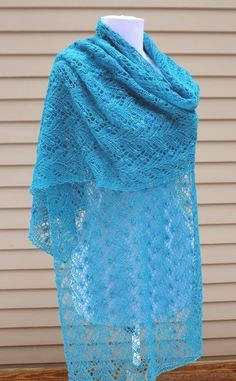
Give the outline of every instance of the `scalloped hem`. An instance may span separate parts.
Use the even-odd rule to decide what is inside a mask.
[[[203,356],[203,351],[201,350],[202,351],[198,352],[194,355],[189,357],[185,357],[184,359],[174,362],[170,363],[166,363],[165,366],[160,367],[158,372],[155,374],[154,378],[150,377],[143,377],[144,380],[153,381],[155,381],[158,377],[164,373],[168,373],[167,372],[181,367],[192,363],[193,362],[197,360]],[[69,381],[78,381],[78,378],[70,377],[69,372],[68,373]],[[131,376],[127,375],[127,381],[131,378],[130,377]],[[131,377],[132,380],[132,375]]]
[[[156,373],[155,378],[153,381],[162,374],[167,372],[181,367],[189,364],[197,360],[203,356],[203,352],[201,349],[201,351],[192,356],[184,358],[183,360],[174,362],[175,363],[168,363],[164,366],[159,368],[159,370],[157,374]]]

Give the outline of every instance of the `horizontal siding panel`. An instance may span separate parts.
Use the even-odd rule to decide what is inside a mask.
[[[231,224],[226,225],[222,225],[218,224],[220,225],[211,225],[200,226],[200,242],[203,244],[217,244],[236,243],[236,225],[229,225]],[[234,280],[235,278],[235,273],[234,275]]]
[[[235,106],[236,104],[236,99],[223,99],[217,98],[215,99],[202,99],[200,100],[200,104],[197,110],[199,115],[200,120],[201,119],[236,119],[236,110]]]
[[[37,100],[39,99],[29,100],[20,99],[18,100],[0,100],[0,122],[4,122],[29,121],[37,121],[41,120],[42,112],[44,101],[43,99]],[[236,119],[236,99],[224,98],[206,99],[202,98],[200,102],[198,109],[199,119]],[[14,109],[14,113],[12,112]]]
[[[222,55],[227,54],[236,55],[235,33],[224,33],[216,32],[212,33],[178,32],[151,32],[150,35],[159,48],[164,52],[168,54],[218,54]],[[95,33],[95,29],[90,32],[47,32],[49,33],[39,32],[30,33],[24,32],[8,32],[0,33],[0,54],[55,54],[62,50],[68,45],[78,40],[85,38],[90,37]]]
[[[213,244],[209,245],[201,244],[201,249],[202,263],[207,264],[218,264],[223,263],[221,264],[232,263],[236,263],[236,245],[232,244]]]
[[[204,354],[207,353],[207,356],[234,356],[235,354],[236,342],[236,338],[221,338],[223,339],[217,338],[219,339],[211,339],[205,340],[207,341],[203,343],[203,348]]]
[[[33,143],[33,142],[37,143],[39,130],[40,125],[39,122],[21,122],[15,121],[17,122],[4,122],[0,123],[0,144],[15,143]]]
[[[231,183],[236,183],[236,167],[235,163],[196,163],[196,179],[197,183],[224,183],[222,182]],[[0,186],[27,186],[30,184],[32,176],[32,166],[4,166],[0,168]]]
[[[236,184],[197,184],[197,188],[198,205],[203,205],[222,204],[219,206],[222,210],[223,205],[232,204],[236,203]],[[31,208],[32,202],[32,197],[29,191],[29,187],[2,187],[0,190],[0,209],[9,208],[7,209],[22,208]]]
[[[46,90],[48,83],[48,77],[44,78],[0,78],[0,99],[44,99],[46,94]],[[201,98],[221,98],[236,97],[236,77],[221,78],[217,77],[207,78],[198,76],[193,78],[198,82],[201,89]]]
[[[56,287],[55,289],[37,290],[33,289],[25,290],[10,290],[6,291],[0,290],[0,309],[7,309],[38,308],[58,308],[57,295]],[[236,288],[236,283],[235,286]]]
[[[43,346],[4,347],[0,348],[0,363],[5,365],[10,364],[20,364],[20,365],[32,363],[34,364],[59,363],[63,362],[64,357],[63,346],[61,345],[41,345]],[[235,354],[236,339],[220,339],[207,339],[203,340],[203,357],[207,352],[207,356],[216,356],[218,355],[231,356]]]
[[[55,289],[44,289],[4,290],[0,290],[0,309],[11,309],[34,308],[53,308],[58,307],[57,295],[57,291],[55,287]],[[222,283],[216,284],[204,284],[203,289],[203,303],[212,302],[236,302],[236,282],[226,284]]]
[[[61,327],[44,327],[42,328],[16,328],[13,330],[8,329],[4,329],[0,330],[0,334],[1,338],[0,347],[10,347],[39,345],[39,346],[44,345],[63,345]]]
[[[0,290],[10,289],[14,290],[21,289],[30,289],[28,288],[36,289],[40,288],[45,289],[55,288],[54,270],[49,269],[51,270],[47,270],[24,270],[16,271],[18,270],[13,271],[9,270],[10,271],[1,271],[0,284]]]
[[[226,205],[229,203],[235,203],[236,201],[236,184],[226,184],[222,183],[224,184],[198,184],[197,187],[197,192],[198,204],[209,204],[207,205],[216,204],[222,204]],[[1,194],[1,188],[0,190],[0,196]]]
[[[39,121],[33,122],[0,122],[0,144],[17,143],[37,143],[40,125]],[[236,120],[200,120],[198,128],[198,142],[205,141],[217,141],[221,142],[228,141],[236,141]]]
[[[65,7],[64,9],[54,8],[21,9],[2,9],[0,13],[0,31],[4,32],[13,31],[41,31],[45,32],[58,31],[77,31],[78,29],[84,31],[92,31],[96,24],[98,17],[103,14],[114,14],[114,8],[105,8],[102,13],[100,8],[88,9],[69,9]],[[125,8],[125,14],[127,15],[144,18],[146,20],[145,25],[145,30],[150,32],[158,30],[163,31],[208,32],[232,32],[236,31],[236,26],[235,19],[236,11],[229,10],[187,9],[159,9],[156,12],[152,9]]]
[[[41,364],[63,362],[65,361],[64,353],[62,345],[50,345],[40,346],[36,346],[10,347],[4,347],[0,348],[0,364],[8,365],[13,364],[17,364],[21,365],[26,364]]]
[[[0,347],[4,347],[7,348],[11,347],[39,345],[39,346],[46,345],[62,345],[63,342],[61,328],[59,327],[47,328],[46,326],[41,328],[17,328],[13,331],[5,330],[1,330],[1,340]],[[221,339],[230,338],[230,333],[236,329],[236,321],[230,321],[226,322],[225,321],[221,322],[203,322],[203,345],[209,341],[209,339]]]
[[[23,250],[0,250],[0,270],[18,269],[18,270],[22,269],[26,270],[35,269],[53,269],[53,260],[51,256],[47,255],[43,255],[38,249],[34,248],[35,249]],[[230,252],[229,254],[229,260],[232,261]],[[225,256],[225,251],[224,254]]]
[[[236,203],[236,184],[198,184],[197,187],[198,204],[201,205],[221,204],[228,205],[226,204]],[[7,187],[3,188],[0,188],[0,208],[7,208],[11,209],[18,208],[31,208],[32,202],[32,198],[28,187]]]
[[[211,303],[207,303],[203,304],[203,321],[209,321],[228,320],[235,320],[236,318],[236,303],[234,302],[215,302]]]
[[[232,332],[236,332],[236,320],[231,320],[233,321],[209,321],[203,322],[203,338],[209,339],[224,338],[228,338],[226,337],[232,338]]]
[[[236,121],[234,120],[201,120],[199,121],[198,132],[198,141],[222,141],[220,142],[227,141],[236,141]]]
[[[0,8],[45,8],[58,8],[56,7],[67,8],[97,8],[112,7],[114,12],[114,8],[118,9],[123,8],[152,8],[156,9],[167,8],[181,8],[194,9],[198,8],[221,9],[235,9],[236,5],[234,0],[215,1],[209,0],[198,0],[196,4],[196,2],[189,2],[189,0],[158,0],[158,2],[155,0],[146,0],[145,3],[141,0],[121,0],[117,3],[111,4],[110,0],[99,0],[99,5],[97,0],[80,0],[78,3],[78,0],[67,0],[66,5],[64,0],[34,0],[34,3],[30,0],[1,0]]]
[[[200,163],[209,162],[236,162],[236,142],[198,142],[196,148],[196,162]],[[5,144],[1,146],[0,153],[0,165],[32,165],[35,163],[36,155],[36,144],[26,144],[20,143],[22,144]]]
[[[199,217],[199,223],[202,224],[208,225],[209,224],[228,224],[236,223],[236,204],[231,204],[227,205],[223,204],[221,205],[199,205],[198,209]]]
[[[43,253],[39,249],[33,248],[35,249],[21,250],[0,250],[0,270],[15,270],[48,269],[53,269],[53,258],[48,255],[42,255]],[[236,244],[209,245],[201,244],[201,250],[202,264],[227,264],[236,263]]]
[[[2,329],[0,333],[1,339],[0,347],[11,347],[39,345],[61,345],[63,344],[61,328],[59,327],[44,327],[40,328],[17,328],[13,330],[6,329]],[[232,334],[232,331],[236,329],[236,321],[232,321],[228,322],[211,322],[203,323],[203,345],[207,339],[230,338],[230,334]]]
[[[220,225],[206,225],[200,226],[200,240],[201,244],[236,244],[236,225],[230,224],[224,225],[218,224]],[[28,238],[28,229],[18,229],[16,230],[0,230],[0,250],[30,249],[35,248],[31,242]],[[44,255],[48,255],[47,253],[43,253]]]
[[[232,77],[236,75],[236,56],[232,54],[228,56],[227,54],[223,55],[219,54],[217,55],[205,53],[206,54],[200,54],[196,55],[192,54],[183,54],[179,53],[179,54],[170,53],[171,57],[175,60],[181,65],[190,71],[193,76],[207,76],[208,78],[220,76],[224,78],[230,76]],[[164,47],[161,49],[165,49]]]
[[[45,93],[48,82],[48,78],[22,78],[24,79],[16,78],[7,78],[3,79],[0,79],[0,99],[31,99],[33,98],[38,99],[42,99],[45,97]]]
[[[3,188],[0,188],[0,208],[11,208],[9,209],[16,208],[24,208],[28,207],[31,208],[32,204],[32,198],[30,193],[29,192],[29,187],[7,187]]]
[[[6,328],[29,327],[54,327],[61,326],[59,318],[59,313],[58,308],[37,308],[33,309],[9,309],[1,310],[0,317],[0,328]],[[236,302],[214,302],[212,303],[203,303],[203,321],[236,320]]]
[[[196,163],[196,180],[197,184],[204,183],[236,183],[236,163]],[[0,187],[5,187],[16,186],[14,187],[23,186],[28,186],[31,182],[32,178],[33,166],[22,166],[0,166]]]
[[[236,301],[236,276],[234,279],[234,283],[230,283],[226,284],[227,283],[211,284],[205,284],[203,288],[203,301],[206,302],[219,302]],[[6,293],[12,291],[5,291]],[[236,329],[235,332],[236,334]]]
[[[208,97],[214,98],[235,97],[236,95],[236,77],[232,77],[228,76],[227,78],[223,77],[219,78],[220,77],[209,77],[193,76],[194,78],[199,84],[201,91],[201,97],[207,98]],[[23,96],[24,98],[24,93]]]
[[[207,265],[203,265],[202,268],[203,282],[207,284],[218,283],[228,283],[236,282],[236,265],[234,264],[211,264]]]
[[[32,174],[33,169],[32,166],[6,166],[4,167],[0,167],[0,187],[3,186],[12,186],[16,187],[21,186],[28,186],[30,183],[32,179]]]
[[[47,308],[23,309],[25,308],[17,309],[9,309],[1,310],[0,317],[0,328],[6,328],[29,327],[52,327],[61,326],[59,315],[58,307],[56,308]],[[232,318],[231,314],[229,318]],[[230,303],[229,307],[232,305]]]
[[[35,55],[13,55],[15,54],[7,55],[2,55],[0,61],[0,78],[9,77],[7,78],[16,77],[45,77],[49,74],[53,61],[55,57],[55,54],[51,55],[41,55],[36,53]]]
[[[235,77],[236,75],[236,55],[229,55],[231,56],[223,55],[205,54],[199,55],[183,54],[179,53],[180,54],[171,54],[171,57],[177,61],[181,65],[190,71],[193,76],[207,76],[208,78],[220,76],[226,79],[228,76]],[[55,54],[41,55],[37,54],[33,55],[16,55],[2,55],[0,62],[0,78],[9,77],[7,78],[13,77],[17,78],[26,77],[48,77]]]
[[[199,224],[204,225],[230,224],[235,224],[236,229],[236,204],[222,205],[217,205],[198,205],[199,220]],[[12,209],[14,208],[9,209],[0,209],[0,229],[24,229],[28,228],[29,224],[30,214],[30,208]]]
[[[236,181],[236,167],[234,163],[197,163],[196,166],[196,179],[197,183],[235,183]]]
[[[1,271],[0,284],[0,290],[6,290],[29,289],[51,289],[57,287],[55,286],[54,271],[52,270],[43,269],[41,270],[15,270]],[[203,265],[203,281],[205,284],[218,283],[231,283],[236,281],[235,275],[236,273],[236,264],[211,264],[209,265]]]

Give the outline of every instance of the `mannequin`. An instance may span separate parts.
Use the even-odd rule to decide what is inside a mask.
[[[120,15],[121,16],[113,15],[109,15],[107,16],[102,16],[101,18],[103,22],[117,33],[118,33],[143,56],[158,72],[158,73],[162,75],[162,73],[158,67],[154,63],[150,57],[147,54],[143,48],[143,43],[144,23],[144,19],[132,16]]]

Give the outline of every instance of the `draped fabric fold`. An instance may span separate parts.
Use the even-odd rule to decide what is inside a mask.
[[[188,71],[159,49],[148,33],[144,32],[144,49],[160,71],[150,64],[137,50],[99,19],[93,37],[74,41],[56,55],[51,68],[41,121],[31,186],[32,204],[28,236],[35,246],[53,257],[60,318],[62,325],[65,355],[70,381],[147,380],[154,381],[159,374],[191,362],[202,355],[201,321],[202,317],[202,291],[201,260],[195,175],[195,157],[198,121],[197,108],[200,96],[200,87]]]

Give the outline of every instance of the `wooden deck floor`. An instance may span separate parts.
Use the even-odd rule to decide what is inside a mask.
[[[236,381],[236,359],[234,360],[199,360],[194,363],[165,373],[156,378],[157,381]],[[51,368],[47,367],[37,367],[33,368],[10,368],[0,369],[0,381],[20,381],[50,381],[54,380],[61,381],[68,381],[67,372],[66,367],[55,367]]]

